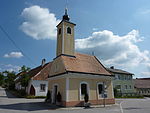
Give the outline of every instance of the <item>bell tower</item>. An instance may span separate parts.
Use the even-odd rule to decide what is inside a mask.
[[[75,49],[74,34],[74,26],[77,25],[69,21],[70,19],[67,13],[68,9],[67,11],[67,7],[65,10],[65,14],[63,16],[62,20],[57,26],[57,47],[56,56],[58,56],[62,54],[73,56],[74,56]]]

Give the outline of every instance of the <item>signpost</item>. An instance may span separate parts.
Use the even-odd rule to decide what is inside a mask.
[[[107,88],[105,82],[103,82],[103,102],[104,108],[106,104],[105,99],[106,97],[107,99],[107,95],[106,88]]]

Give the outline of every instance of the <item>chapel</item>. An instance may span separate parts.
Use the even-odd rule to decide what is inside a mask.
[[[89,55],[75,52],[75,42],[74,35],[75,37],[75,32],[74,32],[76,24],[70,21],[70,19],[68,15],[67,9],[65,9],[65,13],[62,18],[61,22],[57,25],[57,41],[56,56],[53,60],[51,66],[48,79],[48,89],[51,93],[51,103],[56,104],[57,104],[57,97],[58,93],[61,94],[61,105],[64,106],[83,106],[84,104],[84,98],[86,94],[88,95],[89,99],[89,103],[93,105],[102,104],[103,104],[105,100],[105,104],[114,104],[115,102],[113,91],[113,87],[112,82],[114,76],[107,71],[107,70],[96,56]]]

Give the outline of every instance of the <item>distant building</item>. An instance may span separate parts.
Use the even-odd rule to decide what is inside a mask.
[[[46,96],[47,92],[48,84],[48,80],[47,80],[50,68],[51,68],[51,62],[45,64],[42,60],[42,65],[39,66],[30,70],[30,71],[26,73],[20,72],[17,76],[16,80],[15,81],[15,88],[18,90],[25,89],[25,88],[21,86],[21,82],[20,82],[22,78],[23,73],[24,74],[27,74],[30,78],[28,85],[26,89],[26,91],[28,95],[41,96]]]
[[[134,79],[134,86],[137,93],[137,94],[145,96],[150,96],[150,78],[136,78],[138,79]]]
[[[108,70],[108,71],[114,75],[115,75],[115,77],[113,81],[113,86],[116,90],[117,89],[118,92],[122,95],[129,95],[135,93],[133,81],[132,77],[133,79],[133,74],[123,70],[119,69],[115,69],[113,65],[112,67],[106,69]]]

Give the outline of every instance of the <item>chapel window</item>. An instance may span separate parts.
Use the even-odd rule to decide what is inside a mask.
[[[61,28],[60,27],[58,33],[60,36],[61,32]]]
[[[69,27],[67,27],[67,34],[71,34],[71,28]]]

